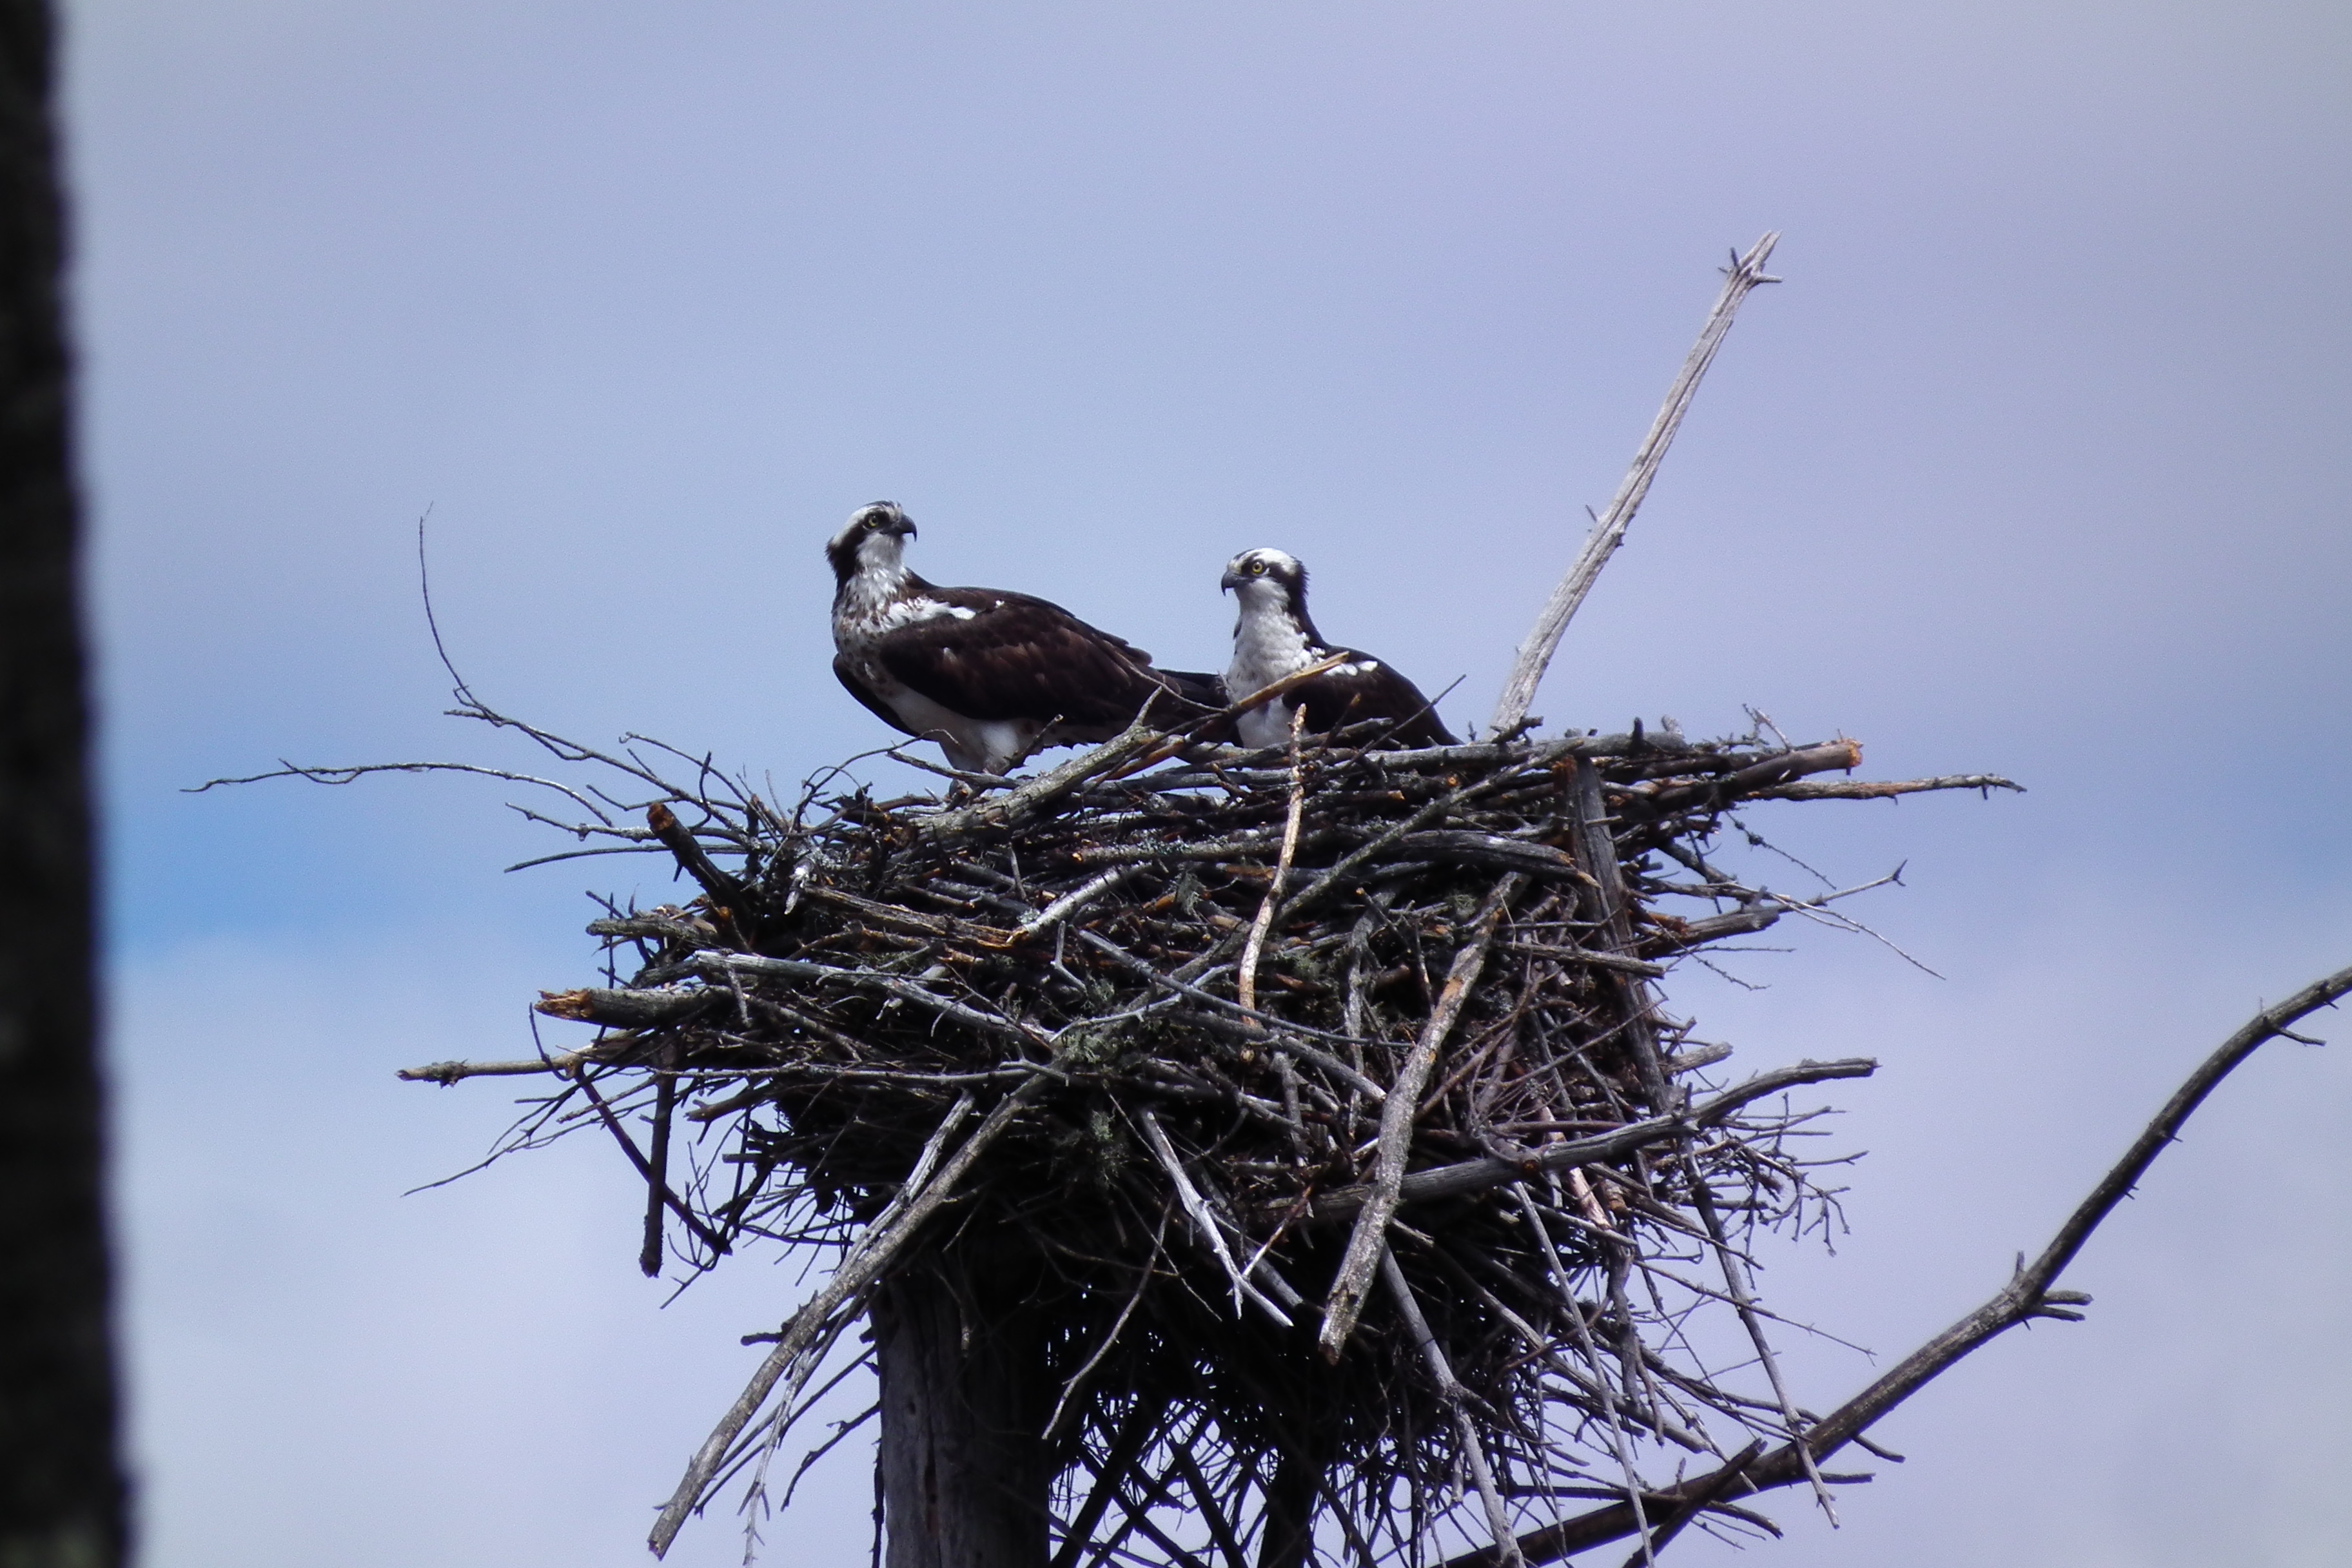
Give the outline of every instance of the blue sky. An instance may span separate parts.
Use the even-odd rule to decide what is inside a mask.
[[[1561,725],[1661,714],[1721,731],[1754,704],[1795,735],[1860,737],[1873,774],[2003,771],[2029,795],[1788,808],[1758,826],[1842,881],[1908,868],[1864,913],[1944,978],[1828,931],[1739,961],[1751,994],[1692,972],[1673,996],[1750,1065],[1866,1051],[1886,1067],[1841,1098],[1862,1165],[1836,1258],[1790,1252],[1767,1276],[1783,1310],[1897,1355],[1998,1286],[2189,1066],[2259,1003],[2352,960],[2352,827],[2347,827],[2352,327],[2337,273],[2352,241],[2352,12],[2303,5],[827,5],[89,0],[66,5],[95,628],[100,661],[131,1397],[151,1563],[626,1563],[686,1454],[748,1369],[735,1341],[797,1300],[797,1265],[744,1261],[677,1300],[635,1275],[630,1186],[609,1151],[582,1142],[403,1199],[480,1152],[509,1114],[499,1088],[396,1085],[396,1066],[518,1050],[529,997],[588,972],[586,875],[497,872],[541,845],[489,789],[429,780],[179,794],[277,759],[514,758],[452,721],[415,596],[415,523],[428,508],[441,626],[467,677],[495,704],[593,739],[644,730],[786,782],[880,738],[828,674],[821,542],[856,504],[887,495],[918,518],[926,575],[1044,593],[1182,667],[1220,666],[1231,626],[1214,578],[1236,549],[1276,543],[1309,562],[1325,630],[1383,653],[1476,723],[1528,620],[1632,452],[1736,245],[1786,232],[1639,522],[1570,633],[1536,710]],[[2100,1298],[2090,1321],[1998,1343],[1886,1426],[1913,1460],[1851,1496],[1842,1531],[1780,1509],[1809,1564],[2338,1563],[2352,1198],[2340,1165],[2352,1081],[2338,1047],[2274,1046],[2220,1098],[2069,1279]],[[776,1561],[862,1554],[867,1479],[854,1456],[797,1517]],[[1827,1344],[1792,1352],[1811,1405],[1866,1382],[1870,1363]],[[672,1561],[735,1562],[725,1521],[691,1531]]]

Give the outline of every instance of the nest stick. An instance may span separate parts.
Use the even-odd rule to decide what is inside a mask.
[[[1247,1568],[1238,1537],[1208,1478],[1202,1471],[1191,1442],[1178,1442],[1174,1447],[1174,1471],[1183,1479],[1212,1536],[1228,1568]]]
[[[1401,1067],[1383,1108],[1370,1189],[1328,1300],[1318,1347],[1327,1361],[1336,1363],[1352,1332],[1373,1273],[1386,1247],[1386,1229],[1399,1201],[1409,1143],[1420,1100],[1441,1045],[1450,1033],[1471,987],[1475,984],[1511,898],[1524,880],[1518,873],[1508,873],[1496,884],[1473,925],[1470,938],[1455,954],[1444,987],[1414,1046]]]
[[[941,812],[926,820],[921,830],[927,838],[940,840],[965,837],[985,829],[1009,826],[1045,813],[1087,784],[1132,765],[1148,765],[1148,754],[1179,738],[1239,714],[1347,661],[1348,656],[1340,653],[1295,673],[1223,710],[1196,715],[1165,731],[1148,722],[1160,694],[1154,693],[1129,728],[1109,742],[1019,784],[1003,795],[986,799],[961,810]]]
[[[1637,1568],[1654,1560],[1654,1553],[1664,1549],[1691,1521],[1720,1501],[1722,1495],[1739,1480],[1742,1473],[1765,1450],[1763,1440],[1753,1440],[1686,1496],[1675,1501],[1645,1535],[1636,1552],[1627,1559],[1622,1568]]]
[[[1872,1058],[1848,1058],[1827,1062],[1803,1062],[1765,1072],[1708,1100],[1685,1116],[1659,1117],[1628,1124],[1612,1131],[1529,1150],[1526,1159],[1515,1162],[1490,1155],[1404,1175],[1399,1186],[1399,1202],[1425,1202],[1503,1185],[1537,1172],[1621,1160],[1641,1147],[1685,1136],[1695,1128],[1713,1124],[1756,1100],[1803,1084],[1873,1075],[1878,1064]],[[1331,1191],[1315,1201],[1312,1215],[1316,1221],[1331,1222],[1360,1213],[1372,1199],[1370,1185]]]
[[[853,1417],[837,1423],[833,1436],[803,1456],[788,1482],[785,1494],[777,1506],[779,1511],[789,1509],[799,1484],[812,1468],[866,1423],[881,1415],[881,1405],[877,1402]]]
[[[1244,1299],[1263,1310],[1285,1329],[1292,1326],[1288,1313],[1251,1283],[1235,1261],[1215,1215],[1192,1179],[1150,1108],[1139,1106],[1134,1115],[1155,1155],[1168,1173],[1181,1203],[1202,1239],[1231,1281],[1235,1313],[1239,1316]]]
[[[1622,542],[1742,301],[1757,286],[1775,280],[1762,269],[1780,236],[1769,231],[1744,255],[1735,258],[1709,315],[1607,510],[1596,521],[1581,550],[1552,593],[1527,638],[1521,644],[1489,725],[1490,734],[1506,737],[1518,731],[1567,626],[1612,555]]]
[[[1148,1449],[1158,1427],[1159,1412],[1140,1401],[1129,1408],[1097,1467],[1081,1450],[1080,1462],[1088,1464],[1097,1480],[1076,1514],[1069,1521],[1062,1542],[1047,1568],[1073,1568],[1109,1505],[1117,1497],[1126,1473]]]
[[[677,1078],[665,1074],[658,1079],[648,1180],[648,1192],[639,1263],[641,1272],[649,1279],[659,1273],[663,1258],[668,1153],[677,1089]]]
[[[2002,776],[1989,774],[1944,775],[1906,781],[1826,781],[1810,780],[1777,784],[1757,791],[1751,798],[1780,800],[1849,799],[1884,799],[1914,793],[1974,789],[1984,793],[1995,789],[2023,794],[2025,787]]]
[[[1643,1502],[1643,1484],[1633,1460],[1619,1405],[1566,1267],[1533,1199],[1523,1184],[1514,1183],[1511,1189],[1526,1224],[1539,1244],[1541,1258],[1557,1289],[1579,1349],[1591,1369],[1593,1385],[1601,1405],[1613,1451],[1624,1478],[1626,1499],[1643,1542],[1638,1559],[1646,1563],[1651,1557],[1650,1534]],[[1516,1537],[1508,1548],[1513,1558],[1519,1555],[1521,1543]],[[1498,1564],[1505,1561],[1499,1542],[1492,1558]]]
[[[1150,1510],[1155,1506],[1181,1509],[1162,1477],[1152,1476],[1148,1470],[1139,1468],[1130,1471],[1139,1495],[1132,1498],[1122,1495],[1118,1498],[1127,1523],[1165,1552],[1174,1568],[1209,1568],[1200,1556],[1187,1551],[1150,1518]],[[1111,1549],[1098,1550],[1093,1563],[1099,1564],[1109,1560]]]
[[[1256,1008],[1255,982],[1258,963],[1296,854],[1305,805],[1304,774],[1299,742],[1307,709],[1303,703],[1293,710],[1290,725],[1291,778],[1285,829],[1275,871],[1253,923],[1237,975],[1237,997],[1244,1008]]]
[[[1094,1370],[1111,1351],[1142,1299],[1163,1254],[1168,1215],[1164,1210],[1154,1235],[1151,1251],[1138,1273],[1136,1285],[1103,1340],[1066,1383],[1043,1431],[1043,1440],[1050,1444],[1060,1428],[1065,1415]]]
[[[591,1051],[553,1052],[545,1057],[523,1060],[480,1062],[448,1060],[397,1070],[395,1077],[403,1081],[429,1081],[447,1086],[470,1078],[496,1076],[570,1075],[582,1066],[601,1059]]]
[[[1349,883],[1363,866],[1406,837],[1459,808],[1462,805],[1498,787],[1502,780],[1497,776],[1480,781],[1471,781],[1433,800],[1402,822],[1393,825],[1342,858],[1292,896],[1276,918],[1286,920],[1297,916]],[[1577,752],[1578,743],[1571,740],[1538,748],[1529,754],[1527,766],[1530,769],[1548,767],[1553,760]]]
[[[1833,1528],[1838,1522],[1834,1504],[1823,1481],[1800,1418],[1759,1313],[1744,1264],[1729,1246],[1708,1184],[1703,1177],[1694,1176],[1690,1182],[1691,1196],[1712,1241],[1728,1294],[1769,1383],[1780,1409],[1790,1447],[1795,1450],[1816,1500]]]
[[[694,955],[694,967],[711,974],[766,974],[874,990],[921,1006],[945,1019],[975,1030],[1025,1044],[1041,1044],[1034,1034],[1011,1019],[977,1010],[937,994],[920,984],[898,975],[848,969],[801,961],[711,949]],[[592,990],[570,994],[594,996],[600,994]]]
[[[722,912],[742,910],[746,905],[746,891],[739,880],[718,868],[694,836],[663,803],[656,802],[646,808],[647,826],[709,896],[715,909]]]
[[[592,1104],[596,1113],[654,1194],[718,1255],[731,1251],[729,1242],[675,1194],[646,1156],[639,1150],[585,1071],[573,1079]]]
[[[1001,826],[1040,814],[1090,780],[1111,772],[1139,756],[1167,738],[1143,721],[1148,717],[1148,712],[1115,739],[1023,783],[1003,795],[986,798],[969,807],[939,813],[923,822],[923,836],[935,840],[964,837],[988,827]]]
[[[1015,938],[1033,937],[1062,922],[1089,904],[1140,873],[1143,868],[1141,865],[1129,865],[1106,871],[1068,893],[1055,900],[1037,914],[1023,921],[1013,933]]]
[[[1523,1568],[1509,1516],[1497,1489],[1483,1445],[1466,1408],[1466,1392],[1456,1378],[1443,1348],[1430,1326],[1408,1279],[1396,1261],[1391,1249],[1383,1246],[1380,1261],[1381,1274],[1427,1365],[1443,1400],[1451,1407],[1463,1456],[1480,1497],[1499,1560],[1506,1568]]]
[[[800,1420],[851,1375],[875,1366],[875,1353],[870,1346],[812,1391],[803,1384],[788,1387],[784,1401],[740,1441],[714,1483],[720,1486],[749,1465],[754,1471],[740,1510],[746,1516],[747,1531],[754,1531],[759,1510],[767,1500],[769,1472],[783,1441]],[[854,1325],[855,1319],[836,1316],[830,1329],[805,1355],[803,1363],[812,1370],[828,1361],[842,1334]],[[837,1432],[835,1437],[805,1455],[777,1509],[787,1508],[801,1474],[845,1435]],[[859,1423],[878,1410],[878,1405],[856,1419]]]
[[[1302,1026],[1266,1015],[1216,995],[1172,975],[1163,973],[1095,931],[1084,931],[1077,933],[1085,942],[1157,985],[1218,1010],[1237,1016],[1262,1028],[1270,1027],[1281,1033],[1288,1048],[1338,1076],[1377,1102],[1386,1100],[1387,1090],[1355,1068],[1302,1037]]]
[[[1615,839],[1609,826],[1597,768],[1589,758],[1578,758],[1572,777],[1580,866],[1593,880],[1591,910],[1599,925],[1594,936],[1611,952],[1630,956],[1634,947],[1631,922],[1632,902],[1623,877]],[[1657,1050],[1647,987],[1639,977],[1618,973],[1612,976],[1624,1009],[1627,1037],[1653,1115],[1671,1114],[1677,1107],[1677,1098],[1665,1078]]]

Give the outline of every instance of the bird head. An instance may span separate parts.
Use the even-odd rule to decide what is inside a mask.
[[[897,504],[879,500],[859,509],[827,543],[826,553],[839,582],[845,582],[863,567],[894,572],[900,564],[905,541],[917,535],[915,524]]]
[[[1288,603],[1303,613],[1307,576],[1306,569],[1297,558],[1276,548],[1262,547],[1244,552],[1231,559],[1221,580],[1221,589],[1235,593],[1245,607],[1255,603],[1269,605]]]

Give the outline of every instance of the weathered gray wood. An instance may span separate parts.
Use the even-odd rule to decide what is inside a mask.
[[[1806,1061],[1765,1072],[1711,1099],[1684,1115],[1652,1118],[1602,1133],[1531,1149],[1520,1163],[1491,1156],[1413,1172],[1402,1177],[1398,1187],[1399,1204],[1425,1203],[1491,1189],[1547,1170],[1569,1170],[1583,1164],[1611,1164],[1648,1145],[1682,1138],[1715,1124],[1740,1108],[1784,1089],[1811,1083],[1873,1075],[1878,1064],[1872,1058],[1845,1058],[1826,1062]],[[1316,1199],[1307,1216],[1312,1223],[1331,1223],[1358,1215],[1371,1198],[1373,1187],[1363,1184],[1332,1189]]]
[[[1234,1310],[1238,1316],[1244,1299],[1256,1305],[1284,1329],[1292,1326],[1289,1315],[1254,1284],[1235,1260],[1216,1216],[1190,1176],[1153,1112],[1147,1107],[1137,1107],[1133,1117],[1154,1153],[1168,1173],[1181,1204],[1204,1247],[1212,1254],[1232,1283]]]
[[[1580,553],[1557,585],[1517,655],[1489,725],[1489,734],[1509,734],[1521,725],[1566,626],[1624,536],[1742,300],[1759,285],[1775,280],[1761,270],[1780,235],[1769,232],[1730,267],[1715,306],[1607,510],[1597,520]]]
[[[1055,1384],[1045,1370],[1045,1324],[1015,1266],[968,1271],[969,1298],[961,1300],[938,1276],[918,1271],[887,1279],[876,1293],[873,1315],[882,1409],[881,1467],[887,1568],[1039,1568],[1048,1558],[1048,1494],[1053,1471],[1042,1436]]]
[[[1484,968],[1496,931],[1522,879],[1517,873],[1509,873],[1496,886],[1454,958],[1439,997],[1413,1047],[1398,1070],[1384,1105],[1371,1179],[1346,1252],[1328,1295],[1318,1345],[1325,1360],[1336,1363],[1351,1335],[1380,1259],[1386,1254],[1386,1228],[1399,1203],[1412,1129],[1435,1058]]]
[[[1597,768],[1589,758],[1579,758],[1574,764],[1573,785],[1579,861],[1591,880],[1580,889],[1588,918],[1598,923],[1592,944],[1622,956],[1633,956],[1635,948],[1631,921],[1633,903],[1623,879],[1613,833],[1608,821]],[[1612,970],[1606,982],[1617,990],[1625,1025],[1623,1036],[1633,1057],[1645,1099],[1653,1115],[1670,1115],[1679,1109],[1678,1093],[1667,1080],[1656,1045],[1653,994],[1643,978]]]

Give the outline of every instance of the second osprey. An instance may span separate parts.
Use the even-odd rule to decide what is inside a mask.
[[[1220,584],[1239,600],[1233,659],[1223,680],[1233,701],[1337,655],[1348,661],[1241,715],[1236,723],[1241,743],[1255,749],[1287,740],[1293,709],[1305,709],[1307,731],[1319,733],[1365,719],[1394,720],[1393,743],[1411,748],[1460,743],[1436,716],[1433,704],[1406,678],[1367,653],[1326,643],[1307,610],[1307,571],[1297,559],[1278,549],[1258,548],[1238,554],[1229,563]]]

